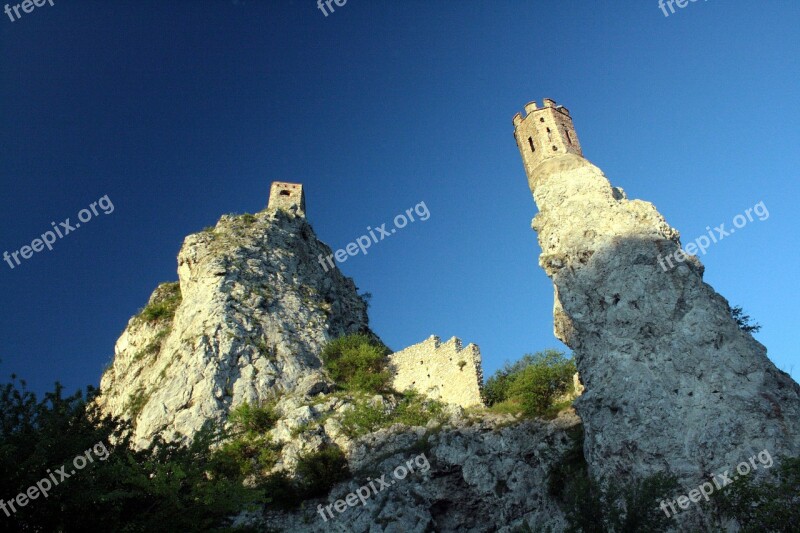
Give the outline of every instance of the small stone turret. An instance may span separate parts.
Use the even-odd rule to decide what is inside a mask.
[[[282,182],[272,182],[267,209],[269,210],[282,209],[296,214],[305,218],[305,201],[303,188],[302,184]]]
[[[544,160],[568,153],[583,156],[580,144],[568,109],[549,98],[544,98],[544,107],[538,108],[536,102],[531,102],[525,105],[525,118],[519,112],[513,117],[514,133],[526,170],[529,176],[533,174],[533,169]]]

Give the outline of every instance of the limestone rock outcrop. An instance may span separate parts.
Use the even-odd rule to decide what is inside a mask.
[[[565,412],[553,421],[519,421],[508,415],[483,416],[479,421],[468,419],[458,407],[444,428],[406,427],[397,425],[369,434],[347,446],[352,477],[349,481],[336,485],[326,498],[309,501],[298,511],[289,513],[271,512],[266,517],[242,515],[240,522],[275,530],[298,532],[341,532],[424,533],[430,531],[484,533],[526,531],[564,531],[567,521],[557,502],[549,493],[549,474],[575,444],[576,436],[580,434],[580,419],[572,412]],[[388,487],[372,493],[363,506],[358,502],[341,513],[333,511],[333,516],[320,514],[318,505],[327,506],[366,486],[378,479],[384,475]],[[430,467],[424,471],[418,468],[403,479],[395,478],[393,472],[421,454]]]
[[[689,488],[714,473],[729,469],[765,449],[774,455],[800,455],[800,386],[768,360],[765,347],[737,325],[727,301],[703,281],[703,266],[695,256],[665,271],[657,259],[675,252],[680,245],[679,235],[649,202],[627,199],[623,191],[612,186],[600,170],[583,157],[579,147],[563,151],[569,140],[577,141],[568,111],[551,106],[541,110],[532,105],[527,117],[515,116],[515,132],[538,212],[532,222],[542,251],[538,262],[555,284],[554,323],[556,336],[572,349],[585,390],[575,407],[585,426],[585,451],[591,474],[602,481],[640,479],[658,472],[670,472]],[[551,118],[555,113],[567,128],[558,130]],[[560,142],[548,144],[548,136],[557,136]]]
[[[268,209],[256,215],[223,216],[216,226],[186,238],[178,258],[179,284],[164,284],[155,291],[146,308],[131,320],[116,344],[113,365],[103,374],[98,402],[106,413],[133,420],[137,445],[146,446],[156,433],[167,438],[191,436],[207,421],[223,421],[229,409],[243,402],[258,404],[284,391],[312,394],[327,390],[330,385],[321,373],[318,354],[326,341],[344,334],[368,330],[367,307],[353,282],[336,269],[324,271],[317,258],[331,253],[329,247],[318,240],[304,217],[284,209]]]

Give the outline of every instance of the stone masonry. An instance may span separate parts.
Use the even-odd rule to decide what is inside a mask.
[[[437,336],[432,336],[422,342],[390,355],[390,367],[393,373],[393,387],[399,391],[413,389],[433,399],[466,407],[484,405],[481,398],[482,382],[481,356],[478,346],[472,343],[463,348],[461,340],[455,337],[443,344]]]
[[[267,210],[274,210],[281,209],[300,216],[305,216],[305,198],[302,184],[283,182],[273,182],[271,186]]]

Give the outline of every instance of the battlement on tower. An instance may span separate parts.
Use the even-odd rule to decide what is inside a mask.
[[[411,346],[389,356],[389,364],[393,377],[393,388],[399,391],[413,389],[430,398],[465,407],[484,405],[481,395],[483,379],[480,352],[477,345],[470,344],[463,348],[461,340],[455,337],[443,344],[438,336],[432,336],[422,342]]]
[[[525,115],[518,113],[513,116],[514,134],[528,174],[542,161],[568,153],[583,156],[580,144],[568,109],[546,97],[543,101],[543,107],[539,107],[535,101],[524,106]]]
[[[303,188],[302,184],[283,182],[273,182],[271,186],[267,210],[273,210],[280,209],[305,217],[305,201]]]

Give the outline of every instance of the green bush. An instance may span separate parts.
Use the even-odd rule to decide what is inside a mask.
[[[346,435],[355,438],[398,423],[410,426],[426,426],[431,419],[441,419],[444,407],[443,403],[429,399],[410,389],[400,396],[394,408],[386,408],[382,404],[365,401],[356,402],[354,408],[345,412],[341,420],[342,428]]]
[[[296,487],[297,495],[300,500],[326,496],[330,490],[337,482],[345,480],[349,477],[348,463],[343,452],[338,446],[330,445],[317,452],[301,455],[298,460],[296,471],[297,477]]]
[[[672,495],[678,487],[677,481],[670,475],[658,474],[623,485],[613,483],[603,492],[589,474],[583,451],[583,428],[579,426],[571,432],[572,445],[551,470],[548,477],[548,491],[563,510],[569,524],[565,531],[569,533],[605,533],[611,531],[618,533],[656,533],[668,531],[676,524],[659,509],[660,501]]]
[[[138,316],[141,320],[148,322],[153,322],[167,319],[171,320],[174,316],[176,310],[182,299],[179,282],[161,284],[157,290],[159,293],[154,300],[141,310]]]
[[[228,418],[229,422],[236,433],[244,433],[252,435],[257,435],[262,434],[272,429],[280,417],[275,408],[275,403],[264,403],[260,406],[251,406],[249,403],[245,402],[230,411]]]
[[[144,388],[140,388],[135,392],[130,394],[126,407],[127,413],[135,426],[135,421],[149,400],[151,393],[145,391]]]
[[[496,406],[500,411],[509,412],[515,406],[529,416],[541,416],[547,414],[555,399],[573,390],[573,379],[576,369],[574,361],[554,349],[534,354],[527,354],[519,361],[513,364],[507,364],[488,380],[484,387],[484,398],[489,406]]]
[[[0,385],[0,482],[0,493],[7,499],[25,491],[63,464],[69,472],[74,457],[92,451],[93,460],[84,468],[50,490],[49,494],[7,516],[2,516],[2,529],[7,532],[40,531],[57,531],[65,533],[92,531],[112,531],[124,533],[155,532],[208,532],[231,531],[230,517],[265,502],[263,489],[252,489],[243,485],[241,476],[222,476],[210,451],[219,441],[221,434],[209,427],[202,429],[189,444],[156,440],[145,450],[132,450],[130,423],[102,416],[94,403],[96,390],[89,388],[85,394],[64,395],[60,384],[41,399],[25,389],[25,384],[12,383]]]
[[[367,335],[358,333],[341,337],[330,342],[323,348],[321,355],[323,366],[331,378],[342,388],[349,391],[360,391],[378,393],[386,391],[389,387],[390,375],[387,366],[387,356],[390,352],[386,346]]]
[[[133,362],[139,362],[142,358],[155,355],[159,353],[166,338],[171,332],[171,326],[167,326],[160,330],[158,332],[153,338],[154,339],[142,349],[136,352],[133,357]]]
[[[345,434],[353,438],[372,432],[384,426],[390,419],[390,412],[389,414],[382,404],[375,404],[368,402],[357,402],[353,408],[344,412],[341,421],[342,427]]]
[[[391,423],[399,423],[410,426],[425,426],[431,419],[440,419],[444,408],[444,404],[438,401],[429,399],[413,390],[408,390],[403,395],[392,414],[392,419]]]
[[[740,306],[736,306],[732,308],[729,307],[729,311],[731,316],[735,321],[740,330],[750,333],[755,333],[761,330],[762,326],[758,323],[754,323],[749,315],[745,314],[743,308]]]
[[[216,463],[216,470],[228,477],[247,476],[254,475],[262,479],[276,464],[280,457],[281,446],[271,442],[267,436],[261,437],[238,437],[225,442],[214,451],[213,457]]]
[[[253,406],[245,402],[229,412],[228,421],[230,425],[230,438],[221,444],[214,452],[214,459],[220,472],[229,477],[256,475],[257,481],[263,481],[280,457],[281,446],[272,442],[267,433],[275,424],[279,417],[275,409],[275,403],[266,403],[260,406]]]
[[[739,476],[734,483],[723,488],[722,492],[715,496],[720,514],[725,517],[736,519],[742,527],[742,533],[778,532],[800,531],[800,457],[783,457],[775,460],[780,465],[766,477],[759,479],[754,476]]]

